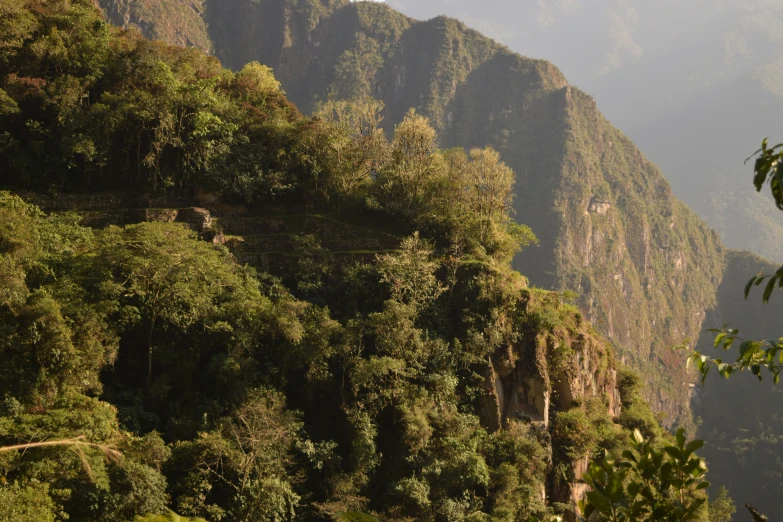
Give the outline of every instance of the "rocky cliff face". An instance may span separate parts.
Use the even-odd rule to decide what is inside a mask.
[[[579,311],[566,314],[565,323],[552,328],[532,332],[516,344],[500,348],[495,353],[487,370],[486,383],[488,393],[483,410],[484,423],[492,429],[498,429],[511,419],[531,421],[547,428],[550,422],[551,412],[564,411],[595,397],[600,397],[605,403],[610,417],[617,417],[620,412],[620,400],[617,390],[616,372],[611,350],[583,319]],[[524,290],[523,310],[527,312],[558,306],[556,294],[537,295]]]
[[[271,65],[289,97],[306,112],[325,97],[371,96],[385,101],[387,127],[394,125],[411,106],[428,116],[440,134],[443,146],[471,147],[493,145],[517,174],[516,219],[531,226],[542,242],[539,248],[529,249],[515,264],[537,286],[580,292],[582,309],[619,350],[620,357],[648,375],[648,398],[670,423],[689,422],[688,381],[682,360],[665,347],[698,336],[706,309],[715,305],[715,287],[721,279],[723,250],[716,234],[675,198],[662,174],[616,129],[602,117],[591,97],[570,86],[553,64],[519,56],[452,19],[440,17],[422,23],[405,17],[383,4],[367,2],[292,0],[206,2],[205,14],[214,50],[226,65],[236,68],[253,59]]]
[[[493,356],[487,369],[485,384],[487,394],[482,398],[481,413],[483,423],[491,430],[497,430],[511,422],[531,423],[544,433],[551,430],[551,421],[560,413],[578,410],[584,414],[590,400],[600,401],[602,411],[608,418],[617,419],[621,412],[621,398],[618,390],[617,373],[611,347],[592,328],[578,311],[560,311],[561,324],[533,328],[515,344],[499,348]],[[580,480],[589,463],[589,455],[582,455],[564,462],[568,471],[564,475],[555,462],[541,495],[550,501],[576,506],[588,488]],[[550,312],[560,307],[558,294],[524,290],[521,309],[526,313]],[[559,452],[557,440],[553,440],[549,448],[551,456]],[[569,513],[566,520],[577,520]]]
[[[175,45],[197,47],[206,52],[212,51],[212,44],[204,15],[205,5],[205,0],[175,0],[163,2],[155,0],[116,0],[109,2],[95,2],[102,8],[107,19],[115,25],[122,27],[134,27],[140,29],[148,38],[162,40]]]

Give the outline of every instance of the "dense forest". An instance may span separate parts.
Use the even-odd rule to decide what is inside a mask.
[[[728,521],[733,509],[724,491],[706,503],[705,462],[693,454],[702,444],[661,426],[692,425],[684,401],[689,389],[665,390],[666,371],[684,372],[681,358],[661,346],[699,327],[723,267],[723,251],[713,233],[672,196],[664,179],[597,112],[587,96],[569,87],[549,64],[522,60],[449,21],[435,35],[467,35],[462,48],[499,64],[516,63],[517,73],[538,87],[520,102],[560,111],[546,134],[536,135],[535,118],[514,130],[568,159],[554,191],[529,185],[534,162],[549,168],[561,160],[532,153],[507,154],[515,142],[478,143],[467,119],[451,129],[447,98],[376,100],[375,73],[366,67],[394,48],[353,36],[372,52],[342,54],[344,91],[312,97],[302,115],[269,67],[250,59],[230,71],[205,52],[221,50],[183,34],[201,26],[175,6],[157,6],[157,13],[183,22],[155,35],[193,46],[180,48],[107,23],[91,0],[6,0],[0,7],[0,324],[0,521],[128,521],[180,515],[214,521],[372,520],[499,521],[574,520],[580,511],[596,519]],[[644,347],[612,344],[631,336],[631,317],[616,318],[619,296],[636,305],[658,277],[671,279],[670,287],[652,297],[672,315],[639,318]],[[332,5],[302,2],[286,45],[305,37]],[[656,221],[631,210],[651,189],[664,214]],[[617,288],[602,292],[601,259],[625,270]],[[524,274],[542,277],[551,252],[561,257],[546,281],[558,292],[534,288]],[[649,239],[618,248],[614,240],[639,228],[667,249],[651,249]],[[574,248],[568,231],[591,224],[587,253]],[[466,90],[457,104],[463,114],[476,114],[475,91]],[[409,22],[403,17],[378,27],[397,39]],[[528,208],[565,217],[554,229]],[[648,400],[652,386],[664,383],[655,403],[664,414],[655,416]],[[666,318],[669,338],[643,330]],[[383,6],[364,4],[353,13],[394,13]],[[448,91],[449,72],[445,70],[434,94]],[[304,85],[317,86],[318,69],[310,69]],[[630,167],[631,181],[622,181],[617,165]],[[523,223],[530,216],[539,238]]]
[[[735,449],[710,452],[714,482],[729,485],[733,496],[763,506],[768,516],[783,517],[781,498],[743,462],[763,462],[775,467],[758,444],[745,445],[744,440],[778,440],[774,409],[759,407],[751,420],[748,414],[747,384],[732,380],[702,389],[697,377],[685,370],[685,360],[667,348],[689,338],[711,348],[713,339],[704,330],[730,323],[744,331],[767,331],[780,320],[777,305],[756,306],[743,301],[742,289],[748,277],[770,265],[750,252],[727,250],[708,226],[676,198],[663,174],[671,178],[676,190],[687,184],[702,202],[711,193],[709,205],[722,213],[702,214],[719,230],[754,246],[757,252],[773,252],[780,236],[770,231],[781,225],[771,201],[753,193],[751,185],[737,174],[729,184],[707,182],[751,153],[760,136],[774,127],[776,105],[763,103],[765,114],[743,113],[739,99],[746,95],[761,104],[756,92],[740,89],[735,109],[716,110],[713,97],[702,97],[680,111],[677,132],[667,128],[664,137],[687,149],[661,173],[632,142],[602,116],[592,98],[571,85],[553,64],[517,55],[454,19],[443,17],[418,22],[378,2],[291,0],[168,0],[165,9],[144,1],[100,0],[107,18],[118,24],[138,28],[151,37],[192,44],[211,52],[235,71],[254,59],[271,66],[290,100],[310,115],[325,101],[368,96],[384,100],[382,128],[390,133],[412,106],[437,130],[441,147],[481,148],[492,146],[515,173],[513,219],[530,226],[539,238],[539,246],[519,252],[512,263],[535,285],[578,294],[574,302],[614,347],[618,359],[645,375],[641,392],[668,427],[700,424],[699,433],[711,448]],[[741,437],[717,429],[728,418],[745,419]],[[646,103],[612,121],[625,123],[646,112],[661,114]],[[585,14],[600,17],[600,9],[584,5],[569,18],[580,24]],[[655,88],[648,82],[644,89],[670,94],[675,77],[655,78],[665,84]],[[742,14],[730,23],[745,28],[752,5],[742,1]],[[508,10],[536,13],[540,8],[519,2]],[[660,6],[636,6],[648,16],[659,16]],[[421,13],[438,3],[433,0],[408,7]],[[732,18],[731,9],[699,19],[703,25],[714,16]],[[445,11],[461,8],[461,1],[438,5]],[[695,156],[684,177],[679,162]],[[762,198],[753,204],[735,204],[752,196]],[[767,9],[764,26],[778,16]],[[501,2],[492,1],[485,8],[498,10]],[[644,150],[658,151],[643,139]],[[753,120],[752,135],[742,135]],[[739,147],[743,154],[726,156]],[[545,37],[533,31],[528,38]],[[723,32],[724,23],[712,28]]]
[[[126,521],[172,509],[182,515],[213,520],[329,520],[361,509],[389,520],[522,520],[576,507],[576,469],[601,449],[621,451],[632,428],[653,442],[666,439],[629,370],[619,370],[609,345],[592,329],[566,295],[528,288],[526,279],[509,266],[515,251],[537,241],[529,229],[510,220],[513,174],[492,149],[440,150],[428,120],[411,110],[389,138],[380,129],[381,104],[367,99],[322,104],[316,117],[304,118],[285,97],[269,69],[253,62],[234,74],[200,51],[169,46],[107,25],[89,2],[17,1],[3,3],[0,139],[6,191],[0,195],[2,275],[2,386],[0,519],[18,521],[77,520]],[[251,252],[232,245],[267,241],[284,252],[269,271],[239,262]],[[182,206],[184,201],[208,201],[212,209]],[[316,220],[319,234],[304,233]]]
[[[723,275],[725,250],[716,234],[675,196],[663,175],[627,138],[601,115],[592,98],[569,84],[554,64],[518,55],[455,20],[441,17],[426,21],[415,21],[378,2],[290,0],[205,2],[203,19],[216,56],[236,71],[252,60],[271,66],[290,100],[306,113],[314,113],[323,102],[373,96],[384,103],[382,128],[389,132],[404,119],[411,106],[427,118],[438,133],[441,147],[480,148],[492,146],[516,174],[514,219],[533,228],[541,246],[525,250],[514,258],[514,266],[538,286],[577,293],[577,305],[617,349],[620,357],[647,375],[645,396],[670,426],[691,424],[689,377],[684,370],[684,361],[666,349],[686,338],[698,338],[707,309],[715,305],[715,289]],[[159,19],[147,34],[162,34],[177,22],[171,17]],[[121,7],[117,2],[104,1],[108,14]]]

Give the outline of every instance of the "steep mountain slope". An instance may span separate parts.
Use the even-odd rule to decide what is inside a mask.
[[[629,2],[625,0],[572,0],[551,2],[492,0],[478,3],[467,0],[391,0],[390,5],[417,19],[445,14],[456,17],[498,39],[515,51],[553,61],[565,72],[570,81],[594,95],[603,113],[629,136],[665,172],[677,196],[708,221],[729,247],[750,249],[772,259],[783,261],[783,233],[779,225],[753,209],[753,200],[745,195],[727,202],[725,186],[740,177],[747,186],[748,175],[743,175],[741,160],[757,148],[761,138],[779,132],[775,125],[783,113],[783,41],[777,28],[783,20],[783,4],[775,0],[663,1],[651,3]],[[743,227],[727,226],[723,219],[743,223]]]
[[[207,3],[206,15],[216,54],[232,68],[254,58],[272,66],[290,98],[306,112],[328,97],[370,96],[384,100],[387,128],[400,121],[407,108],[414,107],[429,117],[441,136],[442,147],[494,146],[517,174],[516,220],[530,225],[541,239],[541,246],[522,255],[515,263],[537,285],[579,292],[582,307],[619,349],[621,356],[649,374],[650,398],[671,424],[687,420],[688,381],[680,360],[664,348],[683,339],[698,336],[705,309],[714,305],[714,287],[720,282],[722,249],[716,235],[675,198],[663,176],[630,142],[601,116],[592,99],[569,85],[561,73],[550,63],[521,57],[452,19],[440,18],[419,22],[406,18],[383,4],[269,0],[261,2],[234,1]]]
[[[783,398],[783,391],[768,378],[761,382],[747,371],[723,380],[716,374],[709,375],[704,389],[696,388],[693,401],[694,415],[702,419],[698,435],[706,441],[704,452],[709,461],[712,483],[728,487],[732,497],[752,504],[772,520],[783,520],[783,476],[781,472],[781,452],[783,448],[783,424],[778,406]],[[751,274],[772,273],[779,267],[749,252],[728,251],[726,275],[718,290],[718,305],[708,312],[704,328],[720,328],[727,323],[739,330],[742,337],[752,339],[775,339],[781,337],[781,295],[773,293],[769,303],[762,304],[760,289],[754,288],[747,300],[743,300],[744,284]],[[711,356],[722,357],[721,349],[713,349],[714,333],[704,332],[698,342],[698,349]]]
[[[750,182],[750,167],[741,162],[759,147],[760,139],[767,137],[774,142],[780,131],[779,121],[783,118],[783,97],[765,88],[751,73],[733,82],[676,105],[632,132],[634,138],[672,180],[676,192],[719,233],[728,247],[738,249],[748,249],[776,261],[783,261],[783,222],[766,194],[756,194]]]
[[[174,45],[197,47],[206,52],[210,52],[212,48],[211,41],[203,14],[205,7],[205,0],[176,0],[169,2],[161,2],[154,0],[119,0],[105,4],[104,14],[113,24],[122,27],[134,27],[140,30],[152,39],[163,40]]]

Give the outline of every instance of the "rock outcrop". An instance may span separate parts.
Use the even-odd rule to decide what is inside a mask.
[[[482,398],[482,420],[489,430],[499,430],[511,422],[529,423],[542,432],[547,432],[553,415],[578,408],[585,412],[587,402],[597,398],[605,405],[607,417],[616,418],[620,415],[621,403],[617,385],[617,374],[611,348],[583,319],[581,312],[562,306],[556,294],[522,290],[521,310],[534,318],[538,312],[561,311],[556,324],[536,321],[526,330],[517,343],[498,348],[489,362],[485,375],[485,394]],[[552,501],[575,506],[584,495],[586,486],[580,480],[588,465],[589,456],[584,455],[569,463],[569,470],[565,479],[556,468],[552,470],[548,486],[543,493]]]

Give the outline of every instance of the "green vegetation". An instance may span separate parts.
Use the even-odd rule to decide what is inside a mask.
[[[615,419],[619,403],[611,349],[560,295],[534,289],[509,265],[517,250],[537,241],[529,228],[511,221],[513,174],[492,148],[441,150],[428,119],[410,110],[389,139],[379,129],[381,104],[365,99],[324,103],[317,118],[304,118],[288,101],[268,68],[253,62],[234,74],[197,50],[171,47],[106,25],[88,1],[56,2],[17,0],[4,4],[0,27],[2,98],[0,133],[5,184],[33,200],[79,200],[73,192],[111,189],[147,202],[142,209],[114,208],[111,192],[91,199],[127,218],[126,223],[86,227],[75,212],[45,212],[12,192],[0,192],[0,355],[0,520],[177,520],[184,517],[214,521],[362,520],[372,515],[385,520],[525,520],[576,508],[577,473],[570,468],[604,448],[618,449],[626,426]],[[241,239],[293,258],[275,274],[238,263]],[[306,233],[305,222],[351,232],[349,262],[337,263],[329,235]],[[230,235],[256,218],[273,220],[276,232]],[[195,197],[208,201],[218,218],[191,206]],[[300,234],[283,230],[290,222],[301,224]],[[531,382],[531,389],[511,389],[512,382]],[[392,237],[394,248],[380,250]]]
[[[732,516],[736,513],[736,508],[732,500],[729,496],[728,491],[725,487],[721,486],[714,500],[710,501],[709,506],[710,518],[710,522],[729,522],[732,520]]]
[[[666,417],[667,425],[690,423],[689,391],[682,358],[665,349],[686,337],[696,338],[702,327],[703,313],[715,304],[715,288],[722,278],[724,253],[717,236],[675,198],[663,177],[626,138],[599,114],[591,98],[568,85],[562,74],[549,63],[520,57],[454,20],[441,17],[421,23],[407,18],[380,2],[248,1],[211,2],[204,14],[217,56],[237,70],[253,59],[272,67],[290,99],[305,111],[336,122],[344,135],[365,135],[362,140],[331,142],[339,153],[339,168],[331,167],[337,185],[348,191],[369,171],[388,181],[388,191],[373,200],[388,205],[384,198],[417,179],[413,169],[401,176],[395,168],[381,173],[367,159],[375,155],[400,160],[381,146],[381,128],[390,136],[396,125],[414,130],[411,106],[438,132],[440,148],[484,149],[490,145],[517,175],[512,205],[514,221],[529,225],[540,239],[540,247],[527,249],[515,258],[515,266],[540,287],[574,291],[581,296],[578,303],[590,321],[615,344],[621,357],[646,375],[644,394]],[[404,200],[396,213],[413,211],[417,202]],[[428,197],[424,191],[413,189],[420,202]],[[340,191],[331,191],[333,201],[342,198]],[[378,97],[382,102],[354,102]],[[444,155],[448,163],[464,161]]]
[[[582,504],[585,520],[608,521],[676,521],[697,520],[704,516],[706,498],[702,491],[711,485],[704,480],[707,465],[693,453],[704,445],[703,441],[695,440],[686,443],[684,429],[680,428],[676,434],[674,443],[657,449],[637,431],[634,431],[631,448],[623,452],[621,460],[607,457],[602,461],[592,463],[583,478],[591,488]]]
[[[289,101],[269,68],[253,61],[234,73],[195,49],[178,48],[106,25],[89,1],[10,0],[0,10],[0,163],[8,188],[31,200],[56,201],[74,193],[112,190],[142,204],[111,209],[126,216],[106,227],[99,217],[42,210],[11,192],[0,192],[0,352],[5,363],[0,373],[0,520],[179,520],[348,520],[524,520],[572,518],[585,485],[578,482],[589,460],[610,451],[627,460],[604,460],[584,475],[597,492],[629,466],[652,481],[650,493],[631,485],[623,493],[648,499],[633,515],[666,511],[672,520],[707,520],[701,464],[681,431],[670,445],[634,372],[618,370],[611,349],[573,303],[580,289],[587,308],[615,340],[631,339],[629,318],[610,314],[649,301],[639,322],[643,349],[623,347],[631,362],[652,370],[648,384],[659,385],[677,360],[654,360],[660,337],[650,327],[696,329],[695,309],[712,304],[708,283],[720,274],[718,241],[672,196],[656,171],[547,63],[522,60],[450,20],[433,21],[435,42],[451,42],[413,67],[435,72],[431,83],[415,80],[429,94],[413,103],[401,94],[385,104],[372,99],[389,62],[397,64],[396,78],[405,82],[405,57],[398,42],[416,43],[409,21],[378,4],[285,2],[283,11],[291,20],[282,39],[290,56],[337,11],[354,15],[361,31],[350,33],[331,82],[310,82],[316,114],[305,118]],[[475,140],[469,120],[454,122],[452,108],[477,113],[469,72],[496,60],[485,73],[503,71],[510,62],[532,87],[519,103],[538,112],[553,103],[561,117],[542,130],[529,118],[513,130],[544,147],[543,157],[513,150],[507,131],[513,112],[489,111],[496,148],[523,170],[520,183],[495,149]],[[553,281],[563,293],[532,289],[510,263],[520,249],[538,242],[531,229],[511,219],[550,221],[553,208],[562,218],[545,228],[546,255],[560,255]],[[557,188],[522,190],[536,161],[556,182]],[[680,390],[662,388],[665,405],[685,423]],[[568,232],[590,224],[590,248],[580,252]],[[347,234],[341,249],[313,223]],[[655,201],[635,214],[645,190],[655,191]],[[582,255],[622,273],[598,272]],[[291,258],[285,264],[269,266],[269,253]],[[715,516],[728,511],[725,495],[716,500]],[[616,140],[617,153],[596,149]],[[237,262],[258,255],[257,268]],[[173,223],[186,210],[196,218]],[[652,292],[665,278],[669,289]],[[325,52],[340,46],[324,40]]]

